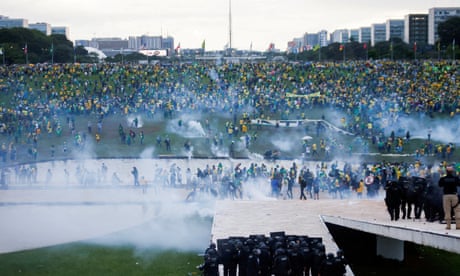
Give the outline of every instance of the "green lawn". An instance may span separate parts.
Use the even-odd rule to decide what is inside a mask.
[[[91,240],[11,253],[0,254],[0,275],[49,275],[53,276],[72,275],[157,275],[165,276],[199,275],[200,271],[195,267],[203,262],[202,254],[208,245],[203,243],[203,249],[198,251],[176,248],[172,244],[169,248],[166,242],[155,246],[155,241],[147,240],[140,242],[138,237],[148,238],[144,233],[153,231],[149,222],[138,226]],[[169,220],[165,222],[161,220],[150,222],[155,224],[167,224],[164,229],[177,225],[188,225],[192,228],[197,225],[203,225],[199,228],[208,228],[210,233],[213,218],[194,215],[187,218],[181,223]],[[189,237],[179,237],[183,239],[203,239],[199,237],[194,237],[191,233]],[[126,237],[135,237],[133,242]],[[206,236],[205,232],[199,236]],[[149,238],[154,239],[150,234]],[[175,235],[170,233],[167,235]]]
[[[85,149],[77,148],[73,145],[75,140],[66,123],[67,117],[57,117],[64,127],[60,137],[54,133],[48,134],[44,129],[38,140],[38,148],[37,161],[46,161],[51,160],[51,146],[55,146],[55,159],[70,158],[107,158],[116,157],[137,158],[141,157],[146,158],[170,155],[179,156],[187,156],[184,147],[185,142],[189,141],[193,147],[192,156],[206,158],[221,156],[228,156],[229,147],[232,140],[236,142],[236,157],[246,158],[256,154],[262,156],[266,151],[276,149],[280,150],[282,158],[294,159],[301,158],[304,151],[302,137],[308,135],[314,138],[307,143],[319,145],[321,139],[326,140],[331,145],[333,140],[337,146],[328,159],[323,153],[310,159],[318,161],[329,161],[339,159],[346,159],[356,162],[378,162],[383,160],[393,162],[413,162],[417,159],[412,155],[427,140],[422,137],[405,141],[403,153],[408,156],[379,155],[377,145],[373,145],[370,139],[347,135],[333,131],[326,131],[317,135],[315,126],[311,124],[295,128],[275,127],[262,127],[250,126],[248,133],[251,137],[257,136],[257,140],[252,139],[248,149],[245,150],[242,135],[230,137],[226,134],[225,123],[234,120],[221,114],[206,113],[180,117],[183,125],[179,128],[179,118],[164,120],[161,114],[157,114],[152,118],[142,115],[136,115],[142,123],[139,128],[132,128],[127,116],[115,115],[108,116],[104,119],[100,142],[96,142],[95,138],[97,118],[93,115],[83,115],[75,117],[76,131],[87,136]],[[17,146],[17,163],[30,162],[34,160],[29,152],[33,146],[24,133],[19,139]],[[339,120],[332,109],[312,109],[308,114],[309,119],[320,119],[323,115],[327,121],[339,127]],[[191,123],[200,123],[202,127],[206,129],[205,124],[206,118],[210,124],[210,138],[202,137],[187,137],[182,135],[189,130],[197,130],[187,125]],[[136,132],[136,141],[130,145],[122,144],[117,130],[121,124],[126,133],[131,129]],[[163,140],[167,134],[171,140],[171,151],[167,151],[163,143],[159,148],[156,143],[156,138],[159,134]],[[212,139],[223,132],[223,145],[216,150],[211,147]],[[422,162],[431,164],[444,160],[431,156],[421,157]],[[12,136],[1,135],[0,142],[8,145],[15,140]],[[459,151],[455,151],[451,160],[459,160],[460,155]],[[140,131],[144,132],[144,143],[140,145],[139,136]],[[87,128],[88,121],[92,121],[92,133],[88,133]],[[64,154],[63,143],[67,143],[68,151]],[[2,165],[15,164],[9,160]],[[368,146],[363,146],[362,140],[366,142]],[[441,143],[434,140],[434,144]],[[390,153],[395,153],[394,148]]]
[[[7,275],[88,275],[169,275],[173,276],[182,275],[199,275],[199,270],[195,267],[202,262],[203,257],[199,256],[198,252],[181,252],[174,250],[145,249],[141,251],[131,246],[114,246],[112,247],[81,243],[76,243],[47,248],[4,254],[0,255],[0,275]]]

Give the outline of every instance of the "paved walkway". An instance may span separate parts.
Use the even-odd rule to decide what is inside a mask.
[[[391,221],[383,200],[349,199],[344,200],[328,199],[313,200],[309,199],[305,201],[295,200],[235,201],[219,201],[216,205],[216,209],[211,236],[214,241],[232,236],[245,236],[261,234],[268,235],[272,232],[284,231],[287,235],[306,235],[310,237],[321,237],[328,253],[335,253],[338,248],[323,221],[336,221],[345,220],[364,225],[362,230],[370,225],[381,227],[382,229],[409,230],[416,232],[425,232],[446,238],[455,237],[460,240],[460,230],[454,230],[456,225],[452,224],[453,230],[445,230],[445,225],[438,222],[427,222],[423,219],[416,220],[412,219]]]

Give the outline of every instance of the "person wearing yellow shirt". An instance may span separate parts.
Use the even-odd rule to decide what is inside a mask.
[[[364,180],[362,179],[361,178],[358,184],[358,187],[356,189],[357,196],[358,198],[362,198],[362,195],[364,191],[365,187]]]

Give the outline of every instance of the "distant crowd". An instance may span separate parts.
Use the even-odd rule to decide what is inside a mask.
[[[11,119],[37,119],[41,116],[51,117],[55,113],[74,114],[94,113],[106,115],[115,113],[130,114],[163,112],[167,117],[175,113],[194,110],[220,112],[240,112],[249,106],[256,117],[302,115],[297,110],[305,111],[312,105],[330,105],[340,107],[364,121],[358,124],[372,123],[372,118],[389,114],[394,117],[401,113],[424,113],[443,112],[447,114],[458,112],[459,80],[456,66],[444,61],[414,61],[410,62],[394,61],[352,61],[344,63],[320,63],[304,64],[282,63],[250,63],[217,65],[193,63],[165,65],[75,64],[55,64],[0,67],[0,83],[2,92],[8,100],[1,103],[1,113]],[[351,130],[356,127],[354,121],[345,122]]]
[[[377,143],[381,151],[386,151],[390,142],[392,147],[400,149],[404,140],[378,138],[382,131],[396,123],[402,114],[432,115],[438,113],[453,117],[459,113],[459,79],[456,65],[446,61],[350,61],[342,63],[252,63],[232,64],[188,63],[145,65],[97,64],[46,64],[0,67],[0,90],[2,94],[0,105],[0,132],[10,137],[10,143],[2,145],[1,154],[3,159],[14,158],[19,139],[26,139],[30,144],[37,143],[41,133],[61,135],[65,125],[74,130],[76,116],[83,114],[94,114],[97,118],[96,141],[105,118],[114,114],[150,116],[161,113],[167,121],[187,112],[218,113],[233,115],[233,126],[226,128],[230,131],[245,127],[238,124],[240,118],[283,119],[304,119],[312,107],[336,107],[346,114],[339,127],[364,137],[372,137],[372,142]],[[447,157],[455,145],[435,145],[425,144],[416,153],[420,155],[436,152]],[[84,134],[72,132],[78,145],[85,139]],[[36,146],[30,149],[30,156],[36,156]],[[67,116],[67,122],[61,121],[62,115]],[[126,140],[130,140],[130,134],[125,134]]]

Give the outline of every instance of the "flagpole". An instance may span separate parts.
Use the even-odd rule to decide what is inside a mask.
[[[438,40],[437,44],[437,48],[438,60],[441,60],[440,55],[440,41]]]
[[[452,44],[452,51],[453,49],[452,53],[453,52],[452,56],[453,58],[453,62],[455,62],[455,39],[454,37]]]
[[[28,57],[28,51],[27,44],[26,42],[24,50],[26,59],[26,65],[29,64]]]
[[[393,45],[393,41],[391,41],[390,44],[390,49],[391,59],[393,62],[394,56]]]
[[[54,45],[52,42],[51,47],[51,60],[52,58],[51,63],[54,64]]]
[[[232,53],[232,22],[232,9],[231,11],[232,5],[231,0],[229,0],[229,45],[230,57]]]

